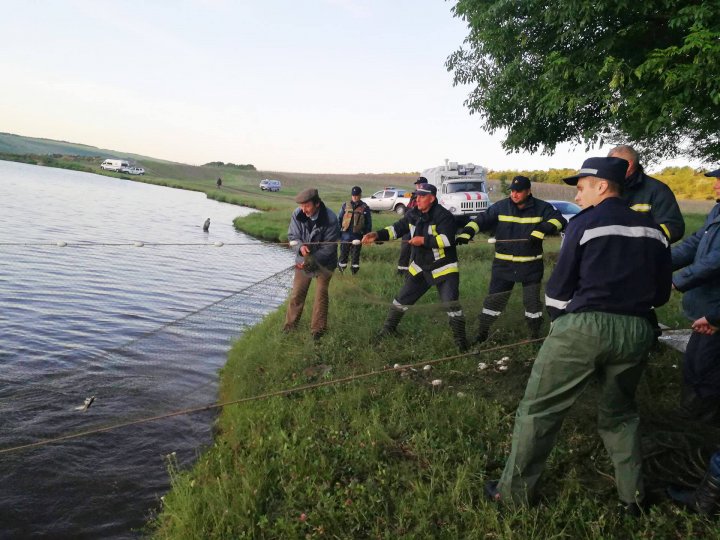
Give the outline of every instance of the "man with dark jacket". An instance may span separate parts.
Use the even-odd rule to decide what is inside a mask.
[[[316,277],[316,286],[311,325],[311,332],[314,339],[319,340],[326,331],[329,299],[328,291],[330,279],[337,264],[337,242],[339,238],[339,227],[336,215],[326,207],[320,198],[317,189],[305,189],[294,198],[299,207],[293,212],[288,231],[288,238],[296,253],[296,266],[292,290],[287,310],[284,331],[289,332],[295,329],[303,311],[305,301],[312,279]]]
[[[673,286],[683,293],[683,311],[692,322],[693,332],[687,345],[683,366],[684,385],[680,413],[691,419],[709,422],[720,421],[720,335],[717,331],[720,326],[720,204],[716,204],[709,214],[702,228],[673,248],[672,253],[673,270],[680,270],[673,275]],[[720,201],[720,169],[705,174],[716,179],[713,190]]]
[[[567,223],[560,212],[550,204],[532,196],[530,180],[524,176],[516,176],[510,185],[511,193],[509,197],[494,204],[485,212],[469,222],[456,238],[456,244],[467,244],[477,232],[495,229],[495,254],[488,294],[483,303],[483,308],[479,318],[479,328],[476,342],[481,343],[487,340],[491,326],[500,315],[506,306],[515,283],[522,283],[526,321],[532,338],[538,338],[542,323],[542,306],[540,298],[541,281],[544,273],[543,252],[543,240],[546,234],[562,231]]]
[[[668,302],[671,285],[671,259],[668,239],[647,213],[633,212],[619,196],[627,165],[624,159],[599,157],[587,159],[578,174],[563,180],[578,187],[575,201],[584,208],[569,224],[557,264],[546,286],[546,307],[553,323],[534,363],[524,396],[517,410],[511,450],[499,483],[489,482],[485,487],[486,494],[493,500],[528,502],[534,499],[536,487],[566,415],[591,380],[599,380],[598,429],[614,466],[617,491],[627,514],[638,515],[644,498],[638,416],[635,401],[635,391],[646,362],[647,353],[655,340],[650,311]]]
[[[456,230],[455,220],[451,213],[437,202],[435,186],[430,184],[418,184],[414,193],[417,198],[417,207],[406,212],[405,216],[391,226],[379,231],[369,233],[363,237],[363,244],[371,244],[377,241],[386,241],[399,238],[409,232],[411,236],[408,242],[412,247],[411,258],[405,283],[394,300],[380,334],[382,336],[396,334],[398,325],[408,307],[416,303],[434,284],[437,288],[440,298],[446,308],[455,343],[459,350],[464,351],[468,348],[465,331],[465,319],[459,303],[459,272],[454,241]]]
[[[407,241],[412,237],[408,231],[402,238],[400,249],[400,253],[397,266],[397,274],[403,276],[407,274],[409,268],[411,252],[411,246]],[[407,210],[417,207],[416,195],[413,193],[407,205]],[[419,176],[414,183],[416,185],[426,183],[428,183],[427,177]]]
[[[628,145],[620,145],[610,150],[607,157],[617,157],[625,160],[629,163],[621,197],[633,210],[648,213],[661,228],[672,243],[681,239],[685,230],[685,223],[674,193],[666,184],[645,174],[637,153],[633,147]]]
[[[361,240],[362,236],[372,230],[372,218],[370,208],[361,200],[362,190],[359,186],[354,186],[351,190],[351,200],[343,203],[338,216],[341,233],[340,255],[337,268],[342,272],[346,269],[349,257],[351,257],[351,274],[355,274],[359,271],[360,265],[361,244],[353,244],[354,240]]]

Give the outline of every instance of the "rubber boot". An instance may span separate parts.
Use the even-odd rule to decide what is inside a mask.
[[[359,271],[359,266],[354,266],[354,264],[351,268],[351,274],[354,275],[358,273]]]
[[[538,318],[530,318],[526,317],[526,321],[529,331],[530,339],[537,339],[540,337],[540,333],[543,321],[542,317]]]
[[[390,308],[383,326],[376,336],[379,340],[380,339],[390,336],[394,336],[398,335],[397,328],[405,312],[402,310],[395,308]]]
[[[716,452],[711,458],[708,469],[702,481],[696,490],[684,490],[672,488],[668,488],[667,492],[671,499],[677,503],[682,505],[697,513],[709,516],[718,513],[720,500],[720,452]]]
[[[457,347],[460,352],[465,352],[469,349],[466,334],[466,322],[464,316],[460,315],[460,316],[449,316],[449,322],[452,332],[454,341]]]
[[[482,313],[479,316],[478,334],[474,344],[479,345],[485,342],[488,338],[490,330],[492,325],[495,321],[496,317]]]
[[[720,415],[720,397],[716,396],[704,397],[699,396],[690,386],[684,386],[681,395],[681,402],[677,412],[678,416],[684,419],[708,423],[716,423]]]

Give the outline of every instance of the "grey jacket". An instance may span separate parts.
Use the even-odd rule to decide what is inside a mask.
[[[683,311],[692,321],[705,316],[712,325],[720,325],[720,204],[717,204],[708,215],[704,224],[700,229],[672,249],[672,261],[674,270],[682,269],[674,274],[673,283],[678,290],[684,293],[683,300]]]
[[[299,207],[293,212],[288,230],[288,237],[289,241],[298,240],[298,245],[293,248],[296,255],[296,263],[304,263],[304,259],[300,252],[301,245],[307,245],[312,255],[320,266],[333,272],[337,265],[337,241],[341,238],[337,216],[321,202],[316,220],[309,219]],[[331,242],[326,244],[310,244],[313,242]],[[309,272],[310,275],[316,275],[318,272]]]

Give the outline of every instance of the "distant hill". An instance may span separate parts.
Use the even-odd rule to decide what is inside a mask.
[[[137,160],[163,161],[151,157],[114,150],[104,149],[82,144],[48,139],[27,137],[8,133],[0,133],[0,153],[9,154],[40,154],[59,154],[71,156],[94,157],[106,158],[111,157],[128,157]]]

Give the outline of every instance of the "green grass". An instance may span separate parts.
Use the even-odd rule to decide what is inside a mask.
[[[569,538],[653,538],[718,537],[720,528],[712,522],[683,513],[664,501],[638,521],[624,521],[616,515],[612,467],[596,433],[594,400],[598,390],[592,386],[571,413],[548,464],[541,505],[530,509],[499,508],[482,498],[483,481],[498,477],[509,448],[514,411],[523,392],[538,346],[524,343],[509,350],[466,357],[439,364],[430,372],[390,373],[363,380],[225,408],[218,419],[215,444],[202,454],[193,468],[182,472],[170,461],[172,488],[151,527],[155,538]],[[273,313],[234,344],[221,377],[221,400],[231,400],[277,390],[455,354],[445,313],[438,307],[436,291],[429,292],[401,323],[402,338],[375,342],[374,336],[401,281],[394,273],[399,244],[364,247],[362,271],[356,276],[335,275],[331,283],[330,331],[318,345],[310,339],[307,312],[298,331],[288,336],[280,332],[285,310]],[[690,457],[665,449],[670,440],[689,440],[706,454],[720,439],[717,430],[671,425],[667,420],[679,394],[679,354],[665,348],[654,351],[637,396],[650,442],[658,440],[648,467],[658,462],[664,472],[648,471],[648,487],[657,491],[677,477],[685,477]],[[461,250],[461,297],[472,335],[488,282],[493,247],[479,240]],[[526,337],[519,290],[515,291],[491,338],[497,344],[513,344]],[[282,239],[290,208],[264,214],[270,236]],[[660,310],[660,319],[672,326],[688,326],[678,311],[679,294],[674,293],[671,303]],[[490,362],[507,355],[512,363],[508,372],[477,371],[477,361]],[[559,241],[552,237],[546,245],[549,276]],[[259,226],[264,220],[249,221],[244,218],[238,224]],[[433,378],[444,381],[439,388],[429,384]]]

